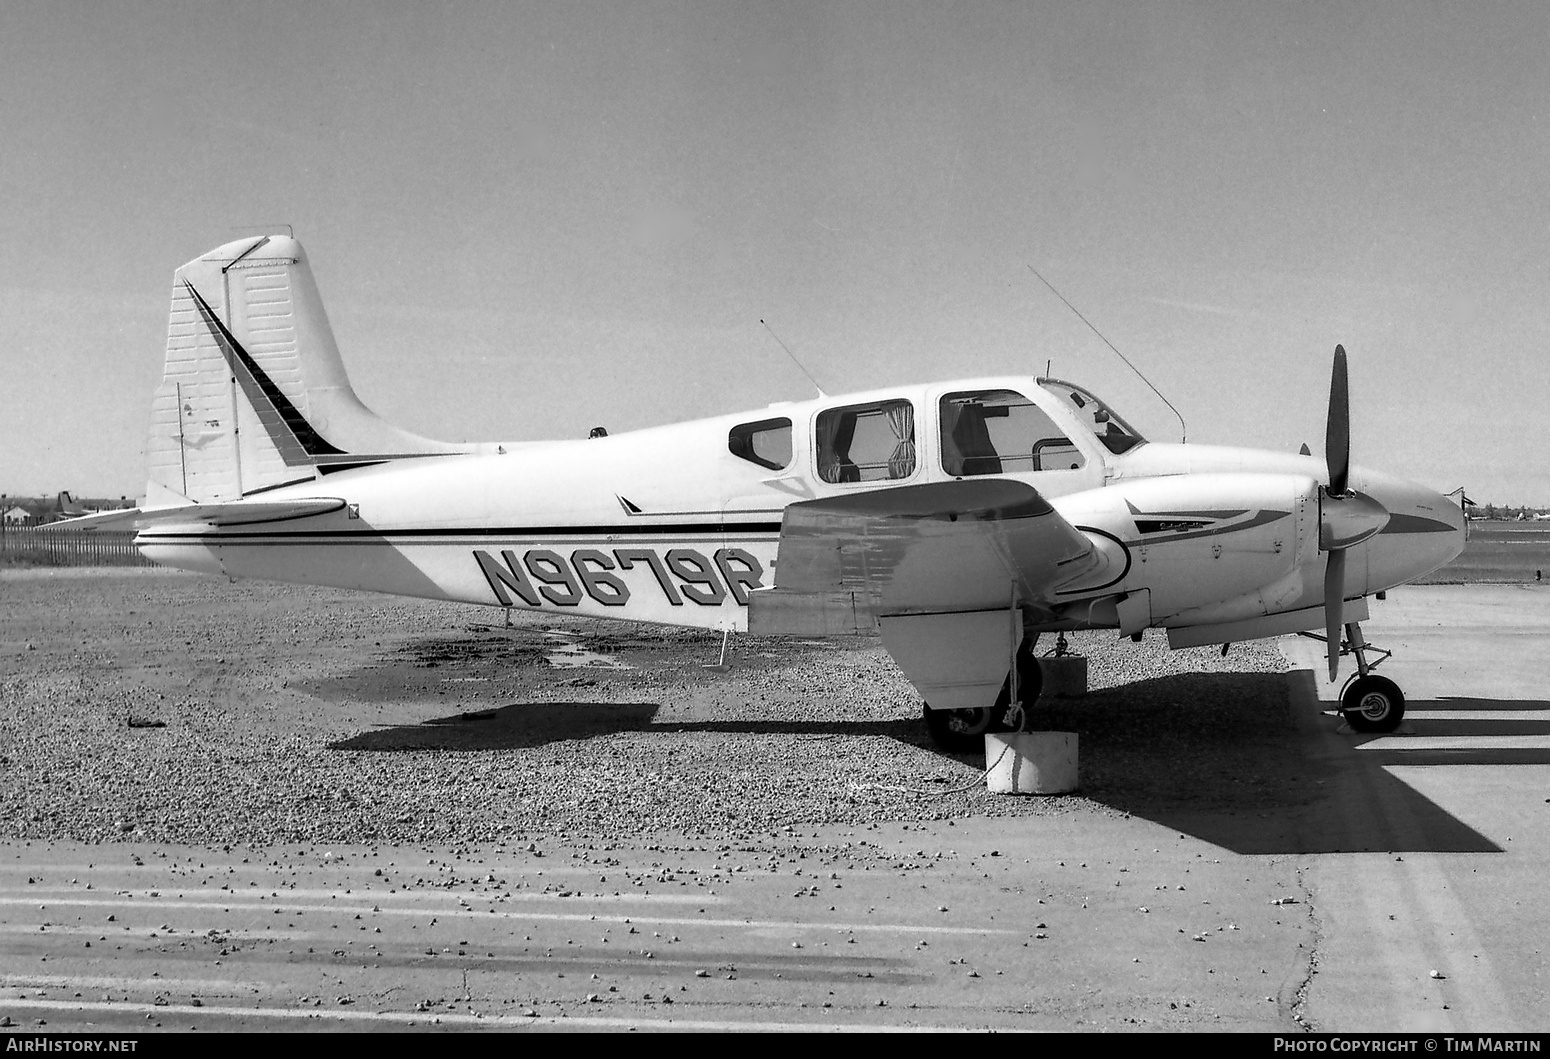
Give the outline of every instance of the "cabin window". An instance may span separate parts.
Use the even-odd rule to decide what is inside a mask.
[[[1083,455],[1039,407],[1016,391],[1000,389],[946,394],[940,401],[942,466],[945,472],[956,477],[1036,471],[1081,469],[1085,462]]]
[[[908,478],[915,473],[916,451],[913,406],[907,400],[893,400],[826,410],[818,415],[816,424],[818,472],[823,481],[833,483],[866,482]]]
[[[781,470],[790,465],[792,457],[792,421],[787,418],[777,418],[737,425],[730,430],[728,446],[731,453],[740,458],[771,470]]]

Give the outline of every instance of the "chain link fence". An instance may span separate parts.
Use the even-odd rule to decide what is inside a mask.
[[[45,527],[0,526],[0,565],[65,566],[155,566],[133,545],[134,531],[49,530]]]

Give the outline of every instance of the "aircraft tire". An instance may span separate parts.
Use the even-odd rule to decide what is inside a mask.
[[[1017,659],[1019,691],[1021,696],[1025,719],[1030,717],[1034,706],[1041,694],[1043,682],[1043,672],[1038,660],[1026,643],[1018,652]],[[1010,694],[1010,679],[1003,686],[996,704],[997,709],[1003,711],[998,717],[998,721],[1004,718],[1006,708],[1011,705]]]
[[[1383,677],[1369,674],[1353,681],[1342,695],[1342,717],[1354,731],[1365,733],[1391,733],[1398,728],[1404,716],[1405,700],[1402,692],[1394,682]]]
[[[998,723],[1004,712],[1004,706],[999,704],[994,707],[947,709],[934,709],[924,705],[924,721],[932,741],[938,748],[950,753],[974,753],[984,751],[983,737],[986,733],[998,730]]]
[[[924,720],[933,743],[942,750],[953,753],[972,753],[983,750],[983,737],[986,733],[1009,730],[1006,720],[1010,704],[1010,679],[1003,686],[994,706],[988,708],[932,709],[927,705],[924,709]],[[1028,724],[1032,709],[1042,689],[1043,673],[1036,657],[1026,646],[1017,654],[1018,678],[1023,707],[1024,728]]]

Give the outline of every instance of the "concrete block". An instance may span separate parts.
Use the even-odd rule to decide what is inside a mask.
[[[1085,696],[1087,690],[1088,672],[1088,661],[1086,657],[1074,655],[1040,657],[1039,662],[1043,675],[1041,696],[1064,698],[1076,698]]]
[[[993,793],[1030,794],[1059,794],[1073,792],[1078,786],[1078,734],[1069,732],[1010,732],[1006,733],[986,733],[985,738],[988,789]]]

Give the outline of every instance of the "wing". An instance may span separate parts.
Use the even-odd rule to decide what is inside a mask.
[[[332,512],[344,508],[346,501],[338,498],[308,498],[282,501],[241,501],[226,503],[185,504],[163,507],[129,509],[99,513],[52,523],[42,528],[49,530],[67,530],[132,529],[159,523],[204,523],[223,526],[284,521]]]
[[[1048,614],[1056,589],[1092,569],[1100,560],[1088,538],[1060,516],[1033,487],[1003,478],[909,486],[791,504],[785,511],[773,586],[750,594],[749,632],[817,635],[880,631],[887,649],[930,705],[943,708],[987,706],[994,702],[1021,641],[1023,613]]]
[[[795,503],[786,507],[772,589],[756,590],[749,599],[751,633],[873,631],[879,617],[984,610],[1008,610],[1013,604],[1042,611],[1052,602],[1054,589],[1088,571],[1097,561],[1091,541],[1063,519],[1033,487],[1011,480],[988,478],[885,489],[860,494]]]

